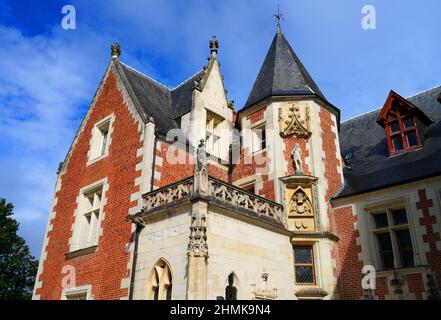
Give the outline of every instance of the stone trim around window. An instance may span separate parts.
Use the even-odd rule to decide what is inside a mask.
[[[408,267],[411,268],[418,267],[420,263],[419,255],[420,249],[415,229],[416,224],[415,219],[414,212],[411,208],[410,204],[407,199],[401,198],[402,199],[391,200],[369,206],[364,208],[364,212],[369,215],[367,221],[367,229],[369,233],[368,237],[369,241],[369,259],[372,263],[378,272],[404,268],[400,259],[400,254],[399,245],[396,239],[392,238],[392,248],[394,259],[394,263],[395,267],[390,269],[384,269],[383,263],[378,241],[376,234],[388,231],[390,233],[395,230],[408,229],[410,235],[414,259],[414,265]],[[396,225],[391,221],[389,221],[389,226],[384,228],[377,228],[375,220],[375,215],[383,212],[387,213],[389,219],[391,216],[391,210],[395,210],[397,209],[403,209],[406,211],[407,221],[402,228],[400,225]]]
[[[107,197],[106,195],[109,188],[108,180],[107,177],[102,179],[80,189],[76,202],[77,204],[74,214],[75,219],[72,228],[72,235],[69,241],[69,255],[75,256],[74,252],[80,252],[85,249],[92,247],[98,246],[100,236],[101,236],[103,231],[102,226],[102,222],[105,218],[105,211],[104,209],[107,202]],[[95,241],[87,246],[82,246],[80,239],[81,239],[81,219],[84,212],[85,198],[86,195],[98,189],[101,188],[101,205],[98,217],[96,229],[96,234]]]
[[[108,156],[109,152],[109,148],[112,141],[112,137],[113,125],[115,118],[113,113],[108,116],[102,119],[96,123],[93,127],[91,131],[91,136],[89,144],[89,148],[87,156],[88,156],[88,160],[86,166],[88,166]],[[103,146],[103,141],[102,130],[103,126],[107,128],[107,134],[104,153],[100,151]]]
[[[82,286],[77,287],[65,288],[63,289],[61,295],[61,300],[93,300],[92,294],[91,292],[92,286],[90,285],[84,285]]]

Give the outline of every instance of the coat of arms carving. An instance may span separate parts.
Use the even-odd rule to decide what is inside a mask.
[[[305,191],[300,187],[298,187],[296,191],[293,194],[291,199],[289,203],[289,208],[288,215],[292,217],[293,216],[310,216],[314,214],[313,211],[313,207],[311,201]]]
[[[307,106],[304,107],[302,106],[293,105],[288,108],[283,108],[283,107],[279,109],[279,125],[280,133],[282,137],[286,137],[291,136],[308,138],[311,134],[309,127],[309,122],[310,118],[309,113],[309,107]]]

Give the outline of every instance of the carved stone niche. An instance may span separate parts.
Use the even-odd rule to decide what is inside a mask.
[[[316,177],[295,175],[281,178],[283,186],[283,197],[285,206],[286,224],[289,231],[319,231],[318,211]]]
[[[281,107],[279,110],[279,125],[280,135],[283,137],[287,137],[291,136],[298,137],[307,138],[311,135],[310,126],[310,122],[309,107],[295,104],[289,107]]]

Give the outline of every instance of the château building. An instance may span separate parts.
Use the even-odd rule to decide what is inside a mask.
[[[207,65],[175,88],[169,88],[120,61],[121,50],[118,44],[112,45],[110,62],[59,171],[33,295],[34,299],[437,299],[441,277],[441,86],[406,98],[391,90],[383,107],[342,122],[339,109],[328,101],[278,28],[246,103],[237,113],[227,95],[218,58],[218,41],[215,37],[209,42],[210,54]]]

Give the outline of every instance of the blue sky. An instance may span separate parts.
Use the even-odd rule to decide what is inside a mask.
[[[220,43],[219,56],[230,100],[235,99],[237,109],[244,104],[275,32],[274,14],[278,2],[285,17],[282,26],[283,32],[329,101],[341,109],[343,120],[371,110],[382,105],[391,88],[406,97],[441,84],[441,44],[439,40],[441,4],[440,0],[234,0],[211,1],[206,0],[104,1],[76,1],[60,0],[34,1],[0,1],[0,196],[14,203],[16,217],[20,224],[20,232],[30,245],[33,255],[39,257],[52,198],[58,163],[63,160],[83,116],[95,92],[110,59],[109,45],[116,41],[121,42],[122,52],[121,60],[169,86],[175,86],[202,68],[209,53],[208,42],[212,35],[216,35]],[[375,5],[377,17],[377,30],[361,29],[362,7],[367,4]],[[61,29],[61,7],[71,3],[76,9],[76,30]]]

